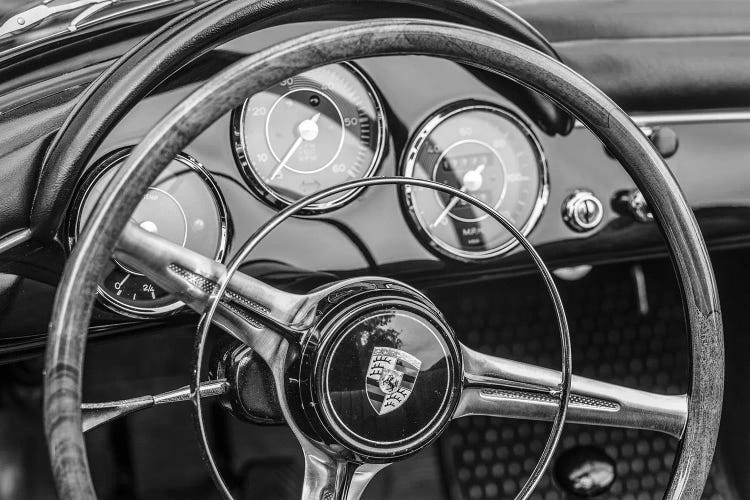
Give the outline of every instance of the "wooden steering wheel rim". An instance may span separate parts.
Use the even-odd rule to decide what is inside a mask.
[[[124,226],[146,189],[173,157],[218,118],[242,103],[246,97],[311,68],[355,58],[402,54],[418,54],[439,57],[497,72],[541,92],[578,117],[622,163],[650,205],[666,239],[681,286],[689,332],[692,364],[688,419],[666,498],[699,499],[707,478],[718,433],[723,393],[724,362],[723,333],[717,290],[708,253],[695,218],[678,185],[659,153],[626,114],[596,87],[566,66],[522,44],[488,32],[435,21],[388,20],[364,22],[300,37],[250,56],[215,76],[161,120],[139,144],[107,188],[68,261],[56,297],[47,353],[44,386],[45,427],[58,493],[62,499],[95,498],[81,428],[81,374],[87,333],[96,286]]]

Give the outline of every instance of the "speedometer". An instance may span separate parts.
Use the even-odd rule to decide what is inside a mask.
[[[470,194],[497,210],[525,235],[529,234],[541,215],[548,197],[547,168],[540,145],[530,128],[514,114],[497,106],[480,103],[462,103],[445,109],[430,118],[413,138],[407,150],[403,169],[405,176],[444,183]],[[452,196],[422,187],[405,187],[404,192],[408,213],[418,232],[432,248],[444,255],[466,261],[487,259],[501,255],[518,244],[509,232],[487,214],[475,207]]]
[[[236,155],[245,179],[254,192],[273,206],[280,207],[291,204],[305,196],[338,184],[372,175],[380,162],[385,142],[385,123],[380,101],[372,85],[356,67],[350,64],[338,64],[318,68],[286,80],[265,91],[250,97],[233,115],[233,137]],[[339,207],[354,198],[358,190],[329,198],[309,206],[307,212],[320,212]]]

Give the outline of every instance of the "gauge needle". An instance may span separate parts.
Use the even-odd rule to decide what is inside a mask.
[[[433,229],[443,221],[448,214],[455,206],[458,203],[459,199],[458,197],[454,196],[446,206],[440,214],[430,226],[430,229]],[[462,192],[466,192],[466,189],[463,185],[460,190]]]
[[[304,141],[311,142],[317,138],[319,131],[317,123],[321,113],[317,112],[312,118],[302,121],[297,128],[298,136],[290,148],[266,181],[267,182],[274,180],[279,173]]]
[[[125,282],[129,279],[131,275],[127,274],[121,281],[117,282],[115,282],[114,287],[117,291],[117,295],[120,296],[122,293],[122,288]]]
[[[483,179],[481,174],[485,168],[485,164],[481,164],[476,168],[465,173],[462,179],[462,185],[460,189],[461,192],[472,192],[481,188]],[[460,200],[455,195],[446,206],[445,208],[430,226],[430,229],[434,229],[438,225],[439,225]]]

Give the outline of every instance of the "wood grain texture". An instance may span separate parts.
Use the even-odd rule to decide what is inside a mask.
[[[667,498],[698,499],[704,485],[717,437],[723,390],[723,337],[719,304],[710,260],[693,214],[666,164],[628,116],[595,87],[573,71],[541,53],[513,41],[487,32],[438,22],[391,20],[359,23],[298,38],[253,55],[218,74],[165,116],[133,151],[108,188],[87,225],[67,265],[56,300],[48,352],[45,385],[46,427],[56,480],[62,498],[94,498],[80,430],[80,370],[94,290],[104,263],[110,256],[120,233],[144,191],[173,157],[217,119],[242,103],[245,98],[310,68],[360,57],[403,54],[421,54],[446,58],[499,72],[546,94],[575,115],[594,132],[621,161],[644,194],[664,232],[683,291],[693,356],[690,410],[686,431]]]

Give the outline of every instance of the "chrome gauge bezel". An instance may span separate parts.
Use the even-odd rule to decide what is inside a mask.
[[[240,171],[247,185],[256,196],[273,208],[280,209],[290,206],[293,202],[282,197],[270,186],[265,182],[252,165],[248,157],[245,131],[245,115],[251,98],[247,98],[243,104],[232,112],[231,121],[231,138],[234,154]],[[376,115],[376,131],[377,137],[376,148],[370,164],[361,178],[368,178],[374,176],[380,165],[386,149],[388,135],[387,124],[381,99],[370,78],[352,62],[344,62],[337,65],[350,72],[362,83],[374,107]],[[365,188],[360,188],[342,194],[327,202],[311,204],[299,213],[299,215],[312,215],[330,212],[352,202]]]
[[[83,206],[91,190],[108,171],[125,161],[134,148],[130,146],[113,151],[97,161],[95,165],[87,174],[77,190],[67,224],[67,246],[69,253],[75,244],[79,233]],[[216,261],[223,262],[227,253],[231,229],[228,209],[226,201],[217,184],[206,168],[196,159],[185,153],[179,153],[174,159],[192,170],[207,186],[215,203],[219,217],[219,243],[214,257]],[[151,319],[172,315],[185,307],[184,303],[177,301],[158,307],[137,307],[123,302],[119,300],[100,285],[97,289],[97,298],[99,303],[111,311],[123,316],[136,319]]]
[[[424,141],[441,124],[454,116],[467,111],[484,111],[497,114],[510,121],[526,136],[535,152],[537,159],[537,166],[540,180],[534,207],[529,217],[519,231],[526,238],[535,227],[544,212],[549,200],[549,173],[547,160],[540,142],[529,125],[511,110],[495,104],[476,101],[462,101],[445,107],[432,115],[419,127],[418,132],[413,135],[406,148],[401,165],[401,176],[414,177],[417,158]],[[413,186],[405,186],[401,191],[402,201],[408,215],[407,219],[417,235],[428,247],[439,255],[463,262],[484,262],[501,257],[519,245],[518,241],[513,238],[497,248],[481,251],[471,251],[455,248],[433,235],[419,216],[415,204]]]

